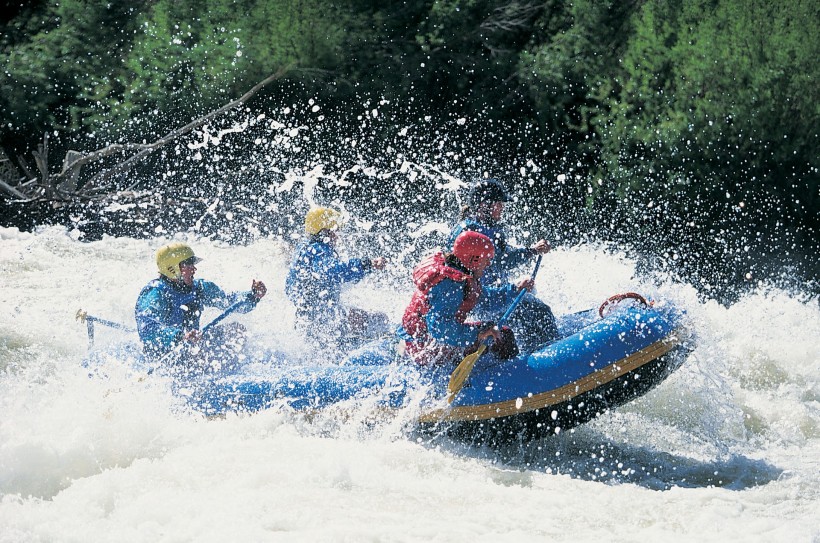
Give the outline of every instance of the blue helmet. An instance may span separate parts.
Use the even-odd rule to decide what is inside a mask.
[[[499,181],[491,178],[477,181],[471,187],[469,195],[469,206],[476,207],[483,204],[498,202],[509,202],[511,199]]]

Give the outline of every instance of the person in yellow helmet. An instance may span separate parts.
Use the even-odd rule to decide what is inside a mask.
[[[298,248],[289,270],[285,287],[286,295],[296,308],[297,327],[319,348],[354,346],[357,339],[365,338],[387,330],[387,318],[384,314],[367,312],[357,308],[344,308],[340,301],[343,284],[357,282],[373,271],[384,269],[385,261],[383,257],[341,260],[335,248],[338,240],[338,231],[344,222],[341,212],[330,207],[314,207],[306,213],[304,226],[307,238]]]
[[[191,247],[183,243],[172,243],[159,248],[156,253],[156,263],[160,275],[145,286],[139,294],[135,307],[135,314],[138,332],[145,354],[153,358],[161,358],[182,342],[190,345],[203,343],[203,337],[200,331],[200,316],[205,307],[225,309],[244,299],[247,303],[239,308],[238,312],[247,313],[266,295],[266,287],[262,281],[252,280],[251,291],[228,294],[212,282],[194,278],[200,258],[195,255]],[[205,343],[216,344],[225,340],[225,328],[216,326]]]

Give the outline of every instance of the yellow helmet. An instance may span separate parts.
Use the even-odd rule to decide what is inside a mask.
[[[342,226],[344,221],[341,213],[337,210],[325,207],[317,207],[308,211],[305,218],[305,228],[307,233],[314,236],[323,230],[335,230]]]
[[[180,263],[189,259],[193,259],[194,264],[202,260],[195,256],[191,247],[184,243],[176,242],[164,246],[157,250],[156,255],[156,262],[160,274],[172,279],[178,279],[180,276]]]

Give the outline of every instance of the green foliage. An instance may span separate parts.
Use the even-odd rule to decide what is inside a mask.
[[[790,1],[788,8],[760,0],[715,2],[704,0],[683,0],[676,2],[646,2],[635,18],[635,29],[623,59],[620,86],[604,103],[595,121],[604,145],[599,175],[618,184],[622,192],[639,190],[653,195],[720,200],[727,192],[735,203],[752,197],[763,205],[779,206],[788,223],[816,217],[809,216],[805,198],[814,199],[813,208],[817,209],[818,138],[816,128],[820,120],[817,82],[820,71],[816,59],[820,53],[820,35],[806,21],[818,20],[817,4],[801,0]],[[801,203],[790,197],[796,187],[807,189]]]
[[[522,6],[515,2],[501,2],[489,0],[450,0],[434,2],[428,14],[416,35],[416,41],[426,57],[425,66],[427,70],[429,88],[446,89],[445,100],[453,98],[472,103],[475,110],[482,111],[492,104],[499,113],[520,102],[520,98],[509,92],[514,89],[506,83],[514,71],[520,46],[527,39],[536,10],[528,6]]]
[[[735,213],[751,213],[768,226],[781,222],[798,228],[820,227],[819,161],[820,77],[820,8],[812,0],[406,0],[398,3],[369,0],[154,0],[139,3],[105,0],[43,0],[22,5],[13,17],[0,21],[0,146],[31,150],[47,131],[96,148],[115,140],[150,140],[234,99],[283,66],[296,65],[295,84],[256,96],[262,106],[289,105],[287,91],[318,98],[344,121],[361,99],[383,98],[403,108],[408,119],[430,115],[436,122],[464,116],[487,121],[487,132],[478,136],[527,156],[547,156],[563,168],[562,153],[573,157],[566,169],[583,178],[589,207],[610,205],[648,216],[644,203],[661,202],[670,222],[688,222],[687,214],[716,224]],[[518,133],[504,132],[510,126],[526,127]]]
[[[350,52],[345,72],[362,86],[364,92],[404,101],[413,100],[418,107],[430,107],[433,113],[443,117],[452,112],[498,118],[516,116],[524,97],[514,76],[519,51],[529,38],[533,22],[542,9],[538,3],[491,0],[411,0],[401,3],[358,1],[351,1],[353,26],[348,31],[346,50]]]
[[[0,84],[3,115],[2,119],[4,140],[10,135],[22,135],[26,138],[39,139],[44,131],[59,130],[69,132],[80,130],[85,124],[87,113],[97,106],[100,95],[99,88],[110,84],[111,74],[118,68],[118,57],[128,48],[130,38],[128,22],[134,10],[125,3],[113,3],[102,0],[67,0],[59,3],[51,2],[34,12],[23,12],[27,19],[11,21],[9,25],[18,29],[3,44],[1,57],[6,67],[0,75]]]
[[[158,0],[142,5],[101,0],[46,1],[39,12],[26,11],[7,24],[0,53],[5,69],[0,73],[2,144],[18,139],[37,141],[43,131],[56,129],[79,135],[83,130],[96,136],[100,142],[154,137],[237,98],[261,80],[287,65],[301,66],[306,79],[330,70],[341,63],[342,47],[348,13],[322,0],[293,0],[273,3],[259,0]]]
[[[119,80],[124,89],[122,101],[112,112],[120,127],[127,118],[142,118],[148,126],[138,126],[139,130],[164,130],[184,123],[241,95],[256,83],[286,65],[302,66],[314,70],[328,69],[337,64],[345,18],[319,0],[296,0],[276,3],[254,0],[208,0],[204,3],[196,0],[158,0],[139,20],[139,36],[133,49],[125,60],[127,71]],[[152,111],[158,112],[157,116],[145,116]]]
[[[534,103],[536,117],[549,131],[572,132],[588,142],[587,138],[595,135],[591,117],[612,92],[617,82],[615,75],[619,67],[619,59],[629,35],[627,24],[633,9],[630,2],[587,0],[568,2],[554,0],[549,2],[527,47],[520,54],[518,75],[525,84]]]

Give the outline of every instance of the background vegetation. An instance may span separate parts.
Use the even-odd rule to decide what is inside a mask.
[[[502,176],[541,212],[552,214],[551,229],[572,221],[565,238],[583,230],[672,260],[705,289],[777,273],[784,261],[817,287],[816,247],[820,218],[820,94],[818,80],[820,49],[820,6],[812,0],[539,0],[407,0],[399,3],[362,0],[153,0],[138,2],[111,0],[6,1],[0,25],[0,145],[11,160],[25,159],[48,132],[53,154],[70,149],[92,150],[114,142],[149,141],[241,95],[259,81],[285,66],[295,66],[288,77],[255,97],[253,107],[262,112],[314,98],[323,104],[323,114],[337,122],[325,145],[363,128],[361,114],[369,103],[392,103],[390,122],[367,127],[386,139],[391,125],[426,122],[432,131],[468,117],[471,131],[454,129],[449,137],[477,154],[493,156],[492,163],[448,163],[450,173],[463,174],[483,169]],[[536,156],[542,168],[520,172]]]

